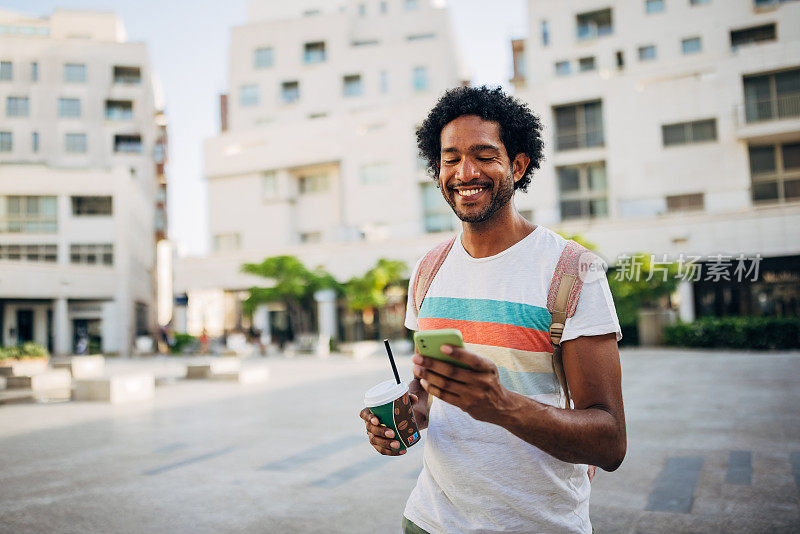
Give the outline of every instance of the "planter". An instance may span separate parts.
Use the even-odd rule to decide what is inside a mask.
[[[19,359],[13,358],[7,358],[0,360],[0,376],[28,376],[43,372],[47,369],[48,358],[44,357],[38,357],[32,358],[28,357]]]
[[[637,325],[638,329],[639,343],[642,346],[659,346],[663,345],[663,330],[664,326],[675,324],[677,317],[676,311],[671,309],[640,309],[638,315],[638,320]]]

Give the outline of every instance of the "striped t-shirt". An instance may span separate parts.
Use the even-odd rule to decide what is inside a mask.
[[[424,453],[424,467],[403,514],[420,527],[433,533],[510,532],[591,532],[588,509],[590,488],[586,465],[564,463],[496,425],[475,420],[458,408],[435,398],[431,407]],[[496,363],[503,387],[551,405],[559,404],[559,386],[551,364],[552,347],[547,333],[552,318],[546,307],[550,281],[566,240],[550,230],[538,225],[531,234],[499,254],[485,258],[471,258],[458,238],[431,285],[417,317],[412,302],[407,309],[406,326],[414,330],[453,328],[461,330],[467,349]],[[566,321],[562,340],[614,332],[622,338],[607,280],[602,279],[585,283],[574,315]]]

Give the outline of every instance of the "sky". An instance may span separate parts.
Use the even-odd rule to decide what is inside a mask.
[[[219,93],[227,92],[229,29],[245,22],[247,0],[0,0],[0,8],[13,10],[36,16],[49,16],[55,8],[105,10],[114,12],[122,18],[129,40],[147,43],[152,67],[163,91],[169,136],[169,163],[167,168],[169,237],[175,242],[181,255],[201,255],[209,251],[206,184],[203,172],[203,141],[219,133]],[[454,32],[474,85],[507,85],[512,72],[510,39],[527,35],[527,0],[446,0]]]

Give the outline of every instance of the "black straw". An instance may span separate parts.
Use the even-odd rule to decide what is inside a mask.
[[[388,339],[384,339],[384,343],[394,375],[397,384],[400,384],[401,382],[391,350]]]

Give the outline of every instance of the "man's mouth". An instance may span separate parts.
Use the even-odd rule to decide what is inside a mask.
[[[462,199],[470,199],[478,197],[478,196],[489,188],[485,186],[473,186],[468,188],[464,188],[454,189],[455,193]]]

